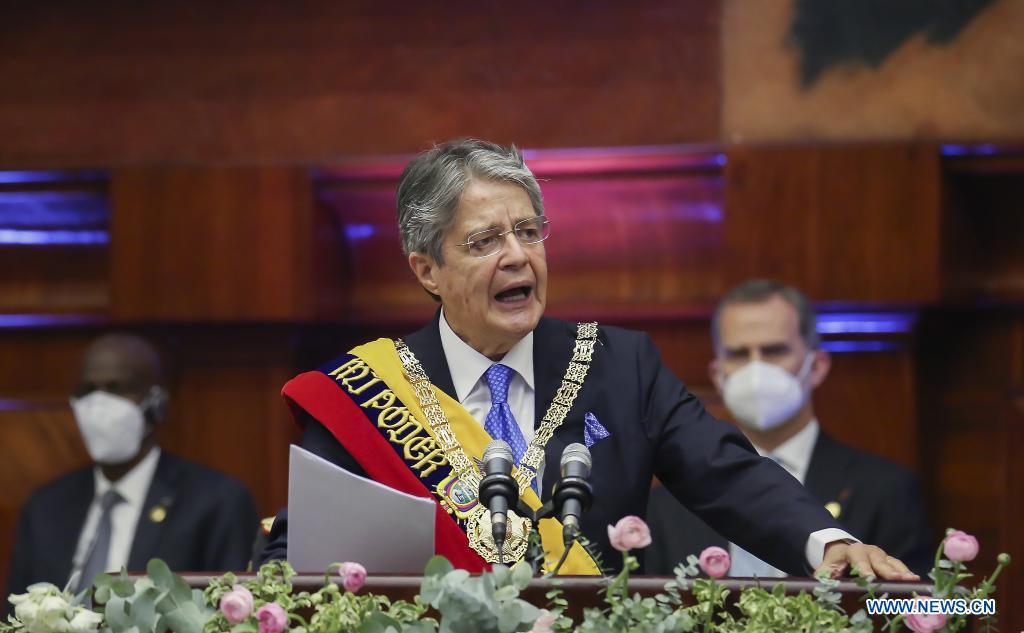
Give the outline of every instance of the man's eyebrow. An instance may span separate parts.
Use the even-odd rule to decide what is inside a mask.
[[[749,353],[749,346],[723,346],[724,353],[730,354]]]

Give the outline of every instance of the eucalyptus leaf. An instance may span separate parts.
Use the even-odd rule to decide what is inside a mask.
[[[494,565],[492,568],[492,572],[489,576],[493,579],[495,587],[503,587],[512,583],[512,574],[509,568],[503,565]]]
[[[516,587],[521,591],[528,587],[533,577],[533,568],[523,560],[512,567],[512,580]]]
[[[442,556],[439,555],[432,557],[425,567],[424,576],[442,576],[446,575],[454,569],[453,565],[445,558]]]

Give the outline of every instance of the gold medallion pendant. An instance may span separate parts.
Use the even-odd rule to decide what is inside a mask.
[[[470,546],[486,561],[490,563],[499,563],[498,549],[493,537],[492,528],[491,511],[478,505],[479,509],[467,524],[467,534]],[[532,522],[510,510],[507,515],[507,533],[505,542],[503,546],[503,563],[510,564],[522,560],[526,552],[528,544],[528,536],[532,527]]]

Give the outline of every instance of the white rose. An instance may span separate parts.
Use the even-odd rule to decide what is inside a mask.
[[[34,601],[26,600],[17,604],[15,611],[15,617],[23,623],[27,624],[31,621],[35,619],[39,611],[39,605]]]
[[[89,631],[95,631],[102,620],[102,616],[99,614],[87,609],[79,608],[70,622],[69,626],[71,633],[85,633]]]
[[[62,618],[69,607],[67,600],[61,596],[51,596],[44,597],[40,603],[40,609],[43,613],[43,617],[51,617],[59,614]]]

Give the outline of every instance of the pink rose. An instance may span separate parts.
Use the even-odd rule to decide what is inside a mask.
[[[220,603],[220,609],[230,623],[235,624],[243,622],[250,616],[253,606],[253,597],[249,590],[243,586],[237,584],[233,586],[232,590],[222,596]]]
[[[557,619],[557,615],[551,613],[546,609],[541,609],[541,614],[535,622],[530,632],[531,633],[552,633],[553,627]]]
[[[905,616],[905,623],[909,629],[918,633],[931,633],[943,627],[946,622],[947,617],[943,614],[916,614],[912,613]],[[923,600],[923,597],[917,597],[916,600]]]
[[[726,575],[731,564],[731,560],[727,551],[714,545],[703,550],[699,556],[699,565],[703,572],[707,574],[710,578],[720,578]]]
[[[954,530],[947,535],[944,541],[943,548],[944,553],[947,558],[952,561],[965,562],[973,560],[977,556],[979,549],[979,545],[977,539],[973,536],[958,530]]]
[[[363,585],[367,575],[367,571],[361,564],[353,562],[346,562],[341,564],[339,570],[339,574],[342,578],[342,583],[346,591],[354,593],[358,591]]]
[[[259,633],[280,633],[285,629],[287,622],[287,614],[281,606],[275,603],[267,603],[259,608],[256,613],[257,618],[259,622]]]
[[[609,524],[608,531],[610,543],[616,550],[624,552],[631,550],[644,548],[652,542],[650,531],[646,523],[640,517],[629,515],[619,520],[614,527]]]

